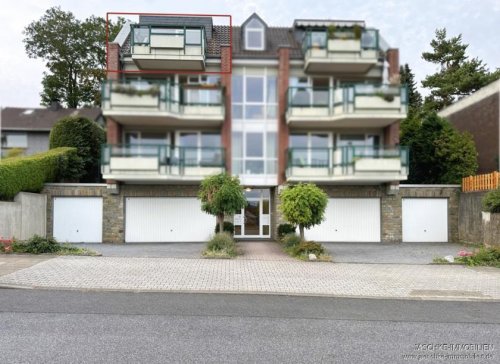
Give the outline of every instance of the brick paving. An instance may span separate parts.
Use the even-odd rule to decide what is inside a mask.
[[[0,285],[47,288],[121,290],[258,293],[283,294],[411,298],[413,297],[457,299],[500,299],[500,269],[472,268],[460,266],[381,264],[357,264],[306,262],[285,259],[279,260],[262,260],[240,259],[226,260],[204,259],[105,257],[57,257],[0,277]]]

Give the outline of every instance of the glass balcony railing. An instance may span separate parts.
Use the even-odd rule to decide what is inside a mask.
[[[188,56],[199,55],[204,56],[205,54],[207,41],[204,27],[188,26],[147,25],[135,24],[131,25],[132,34],[131,41],[132,55],[141,55],[154,54],[167,56],[172,55]]]
[[[357,114],[370,113],[374,114],[378,112],[399,114],[406,113],[407,107],[407,86],[357,84],[333,88],[297,87],[290,87],[287,91],[287,117],[300,116],[309,117],[322,116],[336,116],[346,114]]]
[[[406,177],[408,173],[409,159],[409,152],[408,147],[402,146],[379,146],[346,146],[335,148],[289,148],[287,154],[287,176],[290,178],[312,178],[316,177],[320,178],[329,177],[352,176],[369,177],[371,176],[398,175]]]
[[[215,173],[219,173],[225,170],[225,149],[218,147],[175,147],[167,145],[152,145],[144,144],[138,145],[134,144],[114,145],[107,144],[102,146],[101,153],[101,167],[104,178],[116,178],[120,176],[172,176],[201,177]]]
[[[309,30],[304,33],[304,37],[302,43],[302,48],[305,55],[309,49],[323,49],[331,51],[342,51],[342,48],[360,52],[362,50],[379,50],[379,31],[376,29],[366,28],[368,29],[356,28],[340,28],[329,30]],[[358,46],[355,48],[349,48],[354,44]],[[344,43],[344,47],[342,47],[342,42]],[[348,42],[346,41],[353,41],[353,43]],[[339,50],[335,48],[339,46]]]
[[[188,116],[218,116],[223,118],[224,114],[224,96],[222,86],[215,84],[175,84],[168,81],[159,82],[133,81],[126,82],[120,81],[107,80],[102,85],[102,105],[104,112],[109,111],[124,111],[128,112],[133,111],[165,112]]]

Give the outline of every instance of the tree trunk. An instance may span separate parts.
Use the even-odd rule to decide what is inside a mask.
[[[223,233],[224,232],[223,228],[224,224],[224,214],[221,214],[217,216],[217,220],[219,225],[219,233]]]
[[[303,225],[299,225],[300,237],[303,242],[304,239],[304,227]]]

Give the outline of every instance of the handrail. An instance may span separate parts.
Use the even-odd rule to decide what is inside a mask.
[[[139,96],[143,94],[148,94],[150,89],[157,88],[157,92],[151,92],[151,96],[157,96],[159,100],[171,104],[178,104],[186,106],[191,106],[195,105],[204,106],[223,106],[225,103],[224,87],[220,85],[215,85],[205,86],[205,84],[186,84],[172,83],[168,80],[162,81],[149,81],[142,83],[131,80],[118,81],[112,80],[104,80],[101,87],[102,101],[109,101],[111,98],[111,93],[117,92],[116,86],[125,86],[130,88],[130,94]],[[187,90],[198,91],[216,92],[220,93],[215,97],[221,100],[218,102],[208,101],[186,102],[183,92]],[[145,86],[144,90],[135,86],[136,84]],[[174,95],[179,95],[177,100]]]
[[[390,102],[395,97],[400,97],[400,105],[405,106],[408,102],[408,89],[406,84],[402,85],[368,84],[347,84],[337,87],[292,86],[288,88],[286,93],[287,103],[287,110],[291,108],[310,107],[328,107],[329,113],[333,115],[335,106],[342,105],[354,104],[357,97],[365,96],[372,97],[380,97],[385,99]],[[340,98],[336,99],[336,95],[340,94]]]
[[[347,40],[351,39],[356,40],[360,40],[360,50],[379,49],[380,45],[380,37],[378,29],[370,28],[365,28],[361,30],[361,34],[360,38],[352,38],[336,37],[334,36],[329,38],[328,29],[307,29],[304,34],[302,42],[302,49],[304,54],[308,50],[316,47],[320,49],[328,49],[328,40],[337,40]],[[371,34],[375,37],[373,45],[367,46],[363,46],[363,37],[367,35],[367,34]],[[312,33],[317,33],[321,34],[324,38],[323,44],[313,44],[312,39]],[[354,36],[353,28],[341,29],[336,30],[337,33],[343,33],[352,32]]]
[[[207,49],[207,42],[206,31],[204,26],[189,25],[190,26],[182,25],[176,25],[154,24],[131,24],[131,48],[133,53],[133,48],[136,44],[141,45],[146,45],[150,46],[151,40],[151,35],[174,36],[183,36],[183,48],[184,56],[186,53],[186,45],[194,45],[202,47],[202,52],[205,56]],[[136,42],[135,39],[134,29],[148,28],[148,42]],[[200,43],[188,43],[186,39],[186,30],[200,30]],[[161,33],[159,32],[156,33],[152,30],[156,28],[157,29],[167,29],[182,30],[182,33],[176,34]],[[149,51],[151,52],[151,48]]]
[[[225,148],[221,147],[200,147],[174,146],[167,144],[101,144],[101,165],[109,165],[112,157],[157,157],[160,165],[173,166],[196,166],[225,167]],[[186,153],[192,152],[196,152],[195,158],[189,156],[189,162]],[[203,157],[203,152],[211,152],[208,159]]]
[[[401,159],[401,167],[408,167],[409,163],[409,148],[406,146],[367,146],[354,146],[330,147],[294,147],[288,148],[286,152],[287,157],[287,168],[298,167],[311,167],[320,168],[347,167],[354,166],[357,160],[364,158],[387,159]],[[334,152],[340,152],[341,163],[335,163]],[[294,158],[294,151],[302,152],[298,158]],[[322,162],[312,162],[313,158],[315,153],[316,158]],[[319,154],[324,158],[318,158],[318,152],[324,152],[324,154]],[[303,159],[298,163],[297,159]]]

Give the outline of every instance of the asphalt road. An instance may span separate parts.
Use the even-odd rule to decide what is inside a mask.
[[[0,363],[120,363],[223,362],[350,363],[498,363],[500,356],[500,303],[356,299],[257,295],[96,292],[0,289]],[[444,344],[466,344],[446,348]]]

